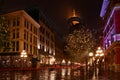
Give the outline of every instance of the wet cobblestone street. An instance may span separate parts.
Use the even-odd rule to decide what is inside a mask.
[[[95,74],[95,73],[94,71],[92,75],[90,71],[87,75],[80,70],[74,70],[70,68],[60,68],[58,69],[49,69],[33,70],[19,70],[9,71],[3,70],[5,71],[0,71],[0,80],[120,80],[120,73],[110,72],[105,72],[105,71],[100,74]]]

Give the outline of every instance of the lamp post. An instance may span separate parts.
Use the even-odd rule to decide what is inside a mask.
[[[92,66],[93,60],[92,62],[93,53],[91,51],[89,54],[90,59],[89,62],[90,66]]]
[[[86,65],[85,69],[86,67],[85,72],[86,76],[89,72],[89,69],[92,64],[92,62],[93,52],[90,52],[86,58],[85,62],[86,64]]]
[[[98,47],[97,51],[96,49],[96,55],[94,56],[99,57],[97,61],[98,62],[100,58],[104,56],[103,49],[102,51],[101,47]]]
[[[23,66],[24,64],[24,58],[28,57],[27,56],[27,54],[25,50],[24,49],[21,53],[20,57],[22,58],[22,67],[25,67]]]
[[[104,63],[102,66],[102,64],[104,60],[104,55],[103,51],[101,47],[97,47],[99,48],[96,50],[96,56],[95,54],[96,60],[96,64],[98,65],[99,73],[103,72],[102,71],[102,67],[104,67]]]

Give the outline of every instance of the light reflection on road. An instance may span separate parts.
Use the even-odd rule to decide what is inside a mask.
[[[38,70],[34,71],[6,71],[0,72],[0,80],[70,80],[71,78],[71,71],[72,73],[71,68],[62,68],[60,69],[50,69],[40,70],[36,71]],[[75,73],[74,71],[73,73]],[[75,75],[77,75],[76,73]]]
[[[64,79],[66,74],[66,70],[67,69],[63,68],[61,70],[61,78]]]

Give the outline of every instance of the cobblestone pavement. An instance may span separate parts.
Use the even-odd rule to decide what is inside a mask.
[[[95,74],[94,72],[92,77],[88,76],[85,76],[88,78],[84,80],[120,80],[120,72],[115,72],[105,71],[99,74]]]

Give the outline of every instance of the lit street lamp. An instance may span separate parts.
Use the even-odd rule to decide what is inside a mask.
[[[103,57],[104,55],[103,51],[100,46],[99,48],[98,46],[97,52],[96,50],[96,55],[94,56],[99,57]],[[97,60],[97,64],[98,62],[100,60]]]
[[[22,68],[24,63],[24,58],[28,57],[27,56],[27,54],[25,50],[24,49],[21,53],[20,57],[22,58]]]
[[[102,70],[103,68],[104,70],[104,62],[103,64],[104,58],[104,54],[102,49],[100,48],[102,47],[98,47],[98,49],[96,51],[96,56],[95,54],[96,59],[96,63],[98,66],[97,70],[98,68],[100,73]]]
[[[90,52],[89,55],[89,59],[90,57],[89,62],[90,66],[92,66],[93,60],[92,61],[93,53],[94,52]]]
[[[99,48],[98,46],[98,48],[96,52],[96,56],[104,56],[103,51],[100,46]]]
[[[20,57],[27,57],[27,54],[25,50],[24,49],[21,53]]]
[[[93,55],[93,53],[91,51],[89,54],[89,57],[92,57]]]

